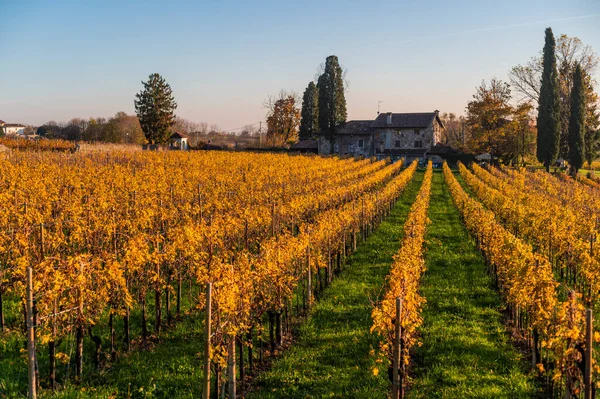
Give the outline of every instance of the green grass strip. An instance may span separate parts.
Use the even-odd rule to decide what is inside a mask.
[[[372,322],[371,315],[373,304],[384,291],[385,280],[392,262],[392,257],[398,250],[405,220],[422,181],[423,172],[417,172],[389,216],[369,238],[358,247],[356,252],[349,258],[344,270],[333,282],[316,304],[310,316],[300,327],[297,341],[283,356],[274,363],[272,368],[257,379],[254,391],[246,397],[250,399],[282,398],[385,398],[391,388],[385,371],[376,376],[371,371],[376,364],[374,355],[370,355],[371,350],[379,348],[377,337],[369,332]]]
[[[201,366],[204,328],[201,318],[197,317],[185,318],[172,329],[166,331],[158,344],[151,350],[137,350],[119,359],[111,368],[98,373],[88,373],[82,384],[78,386],[70,382],[64,387],[53,394],[49,389],[43,390],[41,398],[79,399],[88,398],[102,399],[125,398],[137,399],[146,398],[179,398],[193,399],[202,397],[202,391],[201,380],[203,375]],[[84,367],[92,368],[91,364],[87,363]]]
[[[427,300],[423,313],[422,346],[416,349],[413,366],[414,381],[409,391],[408,398],[521,398],[534,397],[536,392],[535,384],[527,372],[526,360],[513,346],[502,322],[501,301],[486,270],[486,266],[462,224],[440,170],[434,172],[429,216],[431,220],[426,237],[427,247],[425,258],[427,270],[422,283],[422,294]]]

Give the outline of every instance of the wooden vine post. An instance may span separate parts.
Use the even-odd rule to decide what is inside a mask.
[[[403,380],[402,376],[400,372],[402,348],[401,347],[401,341],[402,331],[401,322],[402,302],[402,298],[396,298],[396,315],[394,340],[393,359],[392,365],[393,367],[392,395],[392,399],[404,399]]]
[[[361,213],[361,237],[363,241],[366,239],[365,222],[365,216],[364,201],[364,197],[363,197],[361,202],[362,206]]]
[[[81,381],[83,369],[84,340],[84,325],[85,321],[84,314],[83,290],[82,286],[77,288],[78,306],[77,324],[76,333],[76,349],[75,360],[76,378],[76,382],[79,384]],[[79,273],[82,277],[84,270],[83,263],[80,263]]]
[[[312,300],[312,274],[310,258],[310,240],[306,247],[306,251],[307,273],[307,302],[306,300],[307,306],[307,312],[310,311]],[[309,230],[307,230],[307,234],[309,234]]]
[[[586,343],[585,348],[586,352],[585,357],[585,365],[584,363],[585,371],[584,379],[585,389],[585,399],[592,399],[593,384],[592,379],[592,367],[593,345],[593,322],[592,309],[586,309]]]
[[[243,334],[240,334],[240,335],[237,341],[238,341],[239,356],[239,378],[242,383],[242,385],[245,377],[244,360],[244,349]]]
[[[212,283],[208,282],[206,289],[205,330],[204,355],[204,368],[203,391],[203,399],[210,399],[211,365],[211,324],[212,302]]]
[[[236,398],[236,344],[236,338],[235,334],[230,336],[230,341],[228,345],[228,358],[227,362],[228,382],[228,392],[229,398],[233,399]]]
[[[56,317],[58,312],[58,308],[57,299],[55,299],[54,302],[51,330],[52,332],[52,340],[48,343],[49,353],[49,365],[50,369],[49,374],[50,382],[50,386],[52,390],[56,390],[56,341],[55,343],[56,336],[57,322]]]
[[[0,332],[4,332],[5,328],[5,322],[3,310],[3,301],[2,292],[2,288],[0,285]]]
[[[27,271],[26,305],[27,317],[27,337],[28,359],[28,398],[33,399],[37,398],[36,370],[35,372],[36,364],[35,333],[34,328],[33,305],[32,268],[28,266]]]
[[[375,198],[376,216],[376,224],[382,223],[381,222],[381,216],[379,206],[378,192],[376,190],[375,194]]]

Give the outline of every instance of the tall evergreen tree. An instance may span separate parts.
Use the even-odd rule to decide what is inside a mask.
[[[537,157],[539,161],[543,163],[547,171],[549,171],[550,165],[556,161],[559,151],[561,126],[560,119],[560,100],[558,86],[555,51],[555,40],[551,28],[547,28],[545,32],[545,44],[543,52],[543,69],[540,93],[537,123],[538,134],[537,143]]]
[[[585,126],[586,138],[586,150],[585,154],[588,165],[590,168],[592,163],[600,154],[600,115],[598,95],[594,90],[592,77],[582,69],[584,78],[586,109],[586,122]]]
[[[142,82],[144,89],[137,94],[134,101],[136,113],[139,119],[141,127],[147,140],[151,144],[163,144],[168,142],[171,134],[171,128],[175,121],[174,110],[178,107],[174,99],[170,85],[159,74],[155,73],[150,75],[147,82]]]
[[[346,121],[347,116],[346,103],[344,89],[343,71],[339,63],[337,56],[332,55],[327,57],[323,74],[319,78],[317,83],[318,95],[318,107],[319,111],[318,120],[321,133],[329,137],[330,143],[330,152],[333,153],[334,149],[335,128],[342,123]]]
[[[582,166],[585,160],[585,152],[586,148],[585,137],[586,108],[585,95],[585,90],[583,78],[583,72],[580,66],[577,64],[573,77],[573,86],[571,94],[568,143],[569,145],[569,160],[571,173],[574,177]]]
[[[585,130],[586,134],[585,151],[586,161],[589,167],[591,167],[593,161],[600,156],[600,150],[599,146],[600,140],[600,129],[590,129],[587,125]]]
[[[301,122],[299,130],[299,136],[300,140],[304,140],[312,138],[317,134],[319,127],[319,122],[318,117],[319,113],[318,104],[318,92],[315,83],[311,81],[304,92],[301,113]]]

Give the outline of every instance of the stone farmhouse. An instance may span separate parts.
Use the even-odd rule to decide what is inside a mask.
[[[333,154],[373,157],[380,159],[389,157],[394,161],[401,159],[409,162],[415,159],[425,160],[430,159],[434,162],[441,162],[441,156],[449,152],[450,148],[441,144],[441,137],[444,127],[439,115],[439,111],[423,113],[394,113],[390,112],[379,114],[375,120],[352,120],[341,125],[336,129],[333,139]],[[328,136],[322,134],[318,141],[318,154],[330,154],[332,142]]]

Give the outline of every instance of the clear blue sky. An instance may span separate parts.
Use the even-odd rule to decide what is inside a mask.
[[[381,111],[410,112],[438,110],[461,113],[481,80],[495,77],[507,80],[507,71],[514,65],[525,62],[543,48],[544,27],[551,26],[557,36],[562,33],[577,37],[600,53],[600,0],[515,0],[343,1],[220,1],[0,0],[0,120],[38,125],[50,120],[63,121],[73,117],[110,116],[119,111],[133,113],[133,98],[148,75],[155,72],[162,74],[171,85],[178,104],[177,115],[199,122],[217,123],[221,128],[231,129],[264,119],[263,99],[281,89],[302,92],[327,55],[336,54],[347,71],[350,84],[347,97],[349,119],[367,119],[375,117],[378,101],[384,101]]]

